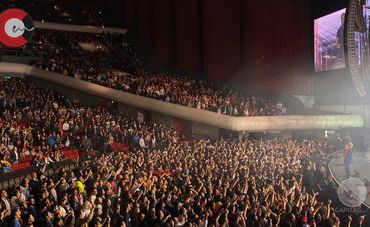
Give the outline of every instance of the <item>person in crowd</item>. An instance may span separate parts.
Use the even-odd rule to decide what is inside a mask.
[[[21,217],[21,213],[20,209],[17,209],[12,212],[14,213],[10,226],[13,227],[19,227],[23,226],[21,224],[22,220]]]
[[[352,150],[353,144],[350,142],[349,142],[344,145],[343,153],[344,161],[345,172],[346,174],[346,178],[350,178],[351,174],[350,170],[350,166],[352,162]]]
[[[8,221],[11,215],[11,207],[6,190],[2,190],[1,193],[1,197],[0,202],[2,214],[2,220],[7,221]]]

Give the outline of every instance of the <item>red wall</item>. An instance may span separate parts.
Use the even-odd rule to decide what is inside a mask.
[[[174,37],[173,32],[173,10],[172,0],[155,0],[155,4],[153,4],[153,34],[154,50],[160,63],[167,65],[172,65],[174,60],[173,53],[174,49],[173,42]]]
[[[203,73],[209,77],[228,80],[237,80],[249,85],[270,89],[284,91],[294,94],[312,95],[312,82],[310,76],[310,31],[309,0],[283,0],[279,1],[257,0],[228,0],[138,0],[135,7],[135,0],[124,0],[126,24],[131,28],[135,28],[141,40],[152,47],[159,61],[166,65],[173,66]],[[134,12],[130,12],[132,6]]]
[[[201,23],[202,19],[200,13],[200,7],[199,9],[200,1],[198,0],[188,0],[186,1],[180,0],[175,2],[175,10],[176,40],[176,67],[193,71],[202,71],[202,58],[201,60],[202,52],[202,43],[200,39],[203,36],[200,33],[202,27]]]
[[[237,76],[240,66],[240,0],[230,0],[226,1],[222,0],[203,0],[203,49],[204,53],[203,57],[204,61],[204,68],[203,70],[205,74],[213,78],[222,79],[230,79]]]
[[[136,26],[138,35],[141,41],[145,43],[146,45],[151,46],[152,46],[153,26],[152,1],[154,0],[138,0],[136,4],[137,4],[137,24]]]
[[[309,95],[312,91],[312,84],[310,76],[310,33],[309,10],[308,1],[282,0],[278,2],[279,7],[267,0],[255,0],[253,1],[246,1],[243,6],[243,10],[248,13],[242,18],[243,22],[242,31],[244,39],[243,52],[245,56],[243,60],[244,67],[243,72],[243,77],[245,82],[256,86],[286,91],[293,94],[304,94]]]
[[[137,18],[136,15],[137,9],[137,5],[135,4],[136,0],[125,0],[124,5],[125,23],[130,29],[136,29]]]

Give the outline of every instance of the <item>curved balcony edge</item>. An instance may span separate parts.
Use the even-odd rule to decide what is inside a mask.
[[[40,79],[61,85],[110,100],[138,108],[163,114],[185,120],[197,122],[219,128],[235,131],[267,131],[292,130],[336,129],[350,127],[363,127],[364,121],[360,115],[353,114],[323,115],[297,115],[275,116],[239,117],[218,114],[214,112],[201,110],[193,108],[161,101],[136,95],[84,81],[36,68],[26,65],[11,63],[0,63],[0,73],[19,74],[23,74]]]
[[[116,33],[120,33],[125,34],[127,31],[127,29],[118,28],[106,27],[100,27],[85,25],[78,25],[64,24],[58,23],[46,22],[34,21],[35,26],[37,29],[54,30],[64,31],[71,32],[92,33],[101,33],[105,32]]]

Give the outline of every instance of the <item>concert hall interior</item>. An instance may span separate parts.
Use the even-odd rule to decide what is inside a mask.
[[[252,227],[370,227],[370,0],[227,0],[0,0],[0,227],[42,226],[99,227]]]

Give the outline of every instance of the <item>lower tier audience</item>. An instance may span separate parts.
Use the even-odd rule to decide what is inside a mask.
[[[261,140],[246,140],[241,141],[220,139],[212,142],[207,140],[191,141],[178,140],[172,130],[162,125],[150,125],[126,118],[108,109],[82,106],[75,100],[66,98],[54,91],[42,89],[22,79],[13,79],[1,82],[1,115],[3,127],[1,149],[2,159],[13,161],[10,154],[15,151],[21,154],[31,152],[36,145],[41,148],[33,153],[48,156],[52,160],[62,147],[75,147],[85,150],[85,155],[76,164],[76,169],[68,170],[62,167],[53,175],[47,176],[44,172],[35,173],[11,190],[2,190],[0,204],[0,221],[2,225],[8,223],[12,226],[343,226],[340,222],[348,224],[352,218],[342,220],[336,215],[332,202],[335,192],[335,184],[326,168],[331,155],[328,143],[324,140],[305,140],[300,142],[289,139]],[[115,141],[123,142],[131,146],[129,150],[114,153],[110,148]],[[364,215],[353,221],[356,224],[364,222]],[[20,121],[28,121],[21,127]]]
[[[2,169],[5,173],[11,171],[11,166],[26,158],[33,157],[32,164],[37,166],[46,164],[64,159],[63,150],[71,148],[86,150],[98,149],[105,152],[109,151],[113,144],[117,144],[127,143],[133,137],[138,137],[138,141],[141,139],[151,147],[161,146],[167,142],[173,132],[172,130],[163,125],[148,125],[144,123],[120,114],[114,114],[109,109],[100,107],[94,108],[82,105],[75,99],[68,98],[52,90],[40,88],[29,82],[23,79],[0,80],[0,123],[1,129],[0,134],[1,138],[0,145],[0,160],[2,160]],[[136,143],[132,146],[140,146],[140,144]]]

